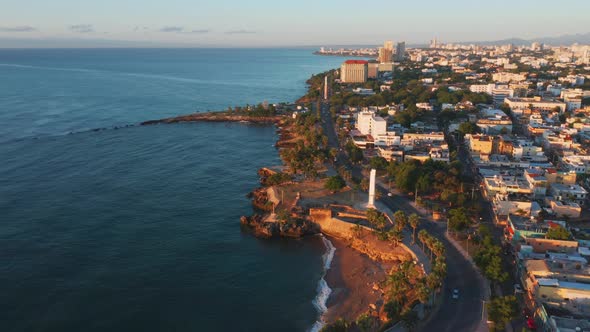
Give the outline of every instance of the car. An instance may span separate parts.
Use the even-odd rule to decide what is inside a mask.
[[[458,299],[459,297],[459,290],[455,288],[454,290],[453,288],[452,294],[452,298],[454,299]]]
[[[518,293],[523,293],[523,290],[520,284],[514,284],[514,290],[515,294]]]
[[[390,191],[387,195],[388,197],[392,197],[393,195]]]

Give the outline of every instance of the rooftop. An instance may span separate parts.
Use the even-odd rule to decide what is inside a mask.
[[[368,64],[368,61],[364,60],[346,60],[345,63],[348,64]]]

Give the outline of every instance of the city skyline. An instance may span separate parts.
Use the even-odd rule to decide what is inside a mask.
[[[547,1],[496,1],[493,7],[461,0],[455,0],[443,4],[433,1],[417,3],[396,3],[377,1],[359,11],[358,3],[350,1],[327,1],[320,4],[305,0],[294,3],[280,3],[263,0],[246,3],[230,0],[197,4],[182,0],[146,4],[137,0],[131,0],[121,3],[111,0],[81,4],[72,0],[57,0],[50,3],[35,1],[31,4],[11,0],[5,3],[0,18],[0,48],[16,41],[28,47],[55,43],[97,45],[112,43],[124,45],[183,46],[199,47],[204,46],[239,47],[343,45],[379,45],[384,40],[405,41],[411,44],[427,44],[433,37],[446,42],[488,41],[515,38],[529,39],[590,32],[584,13],[590,11],[590,3],[579,0],[566,1],[556,5]],[[551,25],[547,22],[560,22]],[[35,10],[30,10],[32,4]]]

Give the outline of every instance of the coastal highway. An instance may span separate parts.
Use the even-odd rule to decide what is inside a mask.
[[[424,229],[441,240],[446,249],[447,267],[447,276],[444,283],[444,289],[440,294],[443,298],[439,308],[420,329],[421,331],[460,332],[488,331],[482,319],[484,292],[480,278],[472,265],[445,237],[446,225],[433,222],[430,216],[423,212],[418,210],[410,204],[408,198],[398,195],[388,197],[386,189],[382,187],[377,187],[382,193],[380,201],[387,205],[392,211],[401,210],[407,214],[416,213],[422,217],[420,229]],[[330,147],[339,148],[338,138],[329,111],[329,104],[323,102],[321,109],[322,126],[327,137]],[[354,176],[361,178],[361,171],[359,167],[354,167],[349,164],[344,152],[339,152],[337,165],[344,165],[352,170]],[[458,299],[452,299],[451,293],[456,287],[460,294]]]
[[[416,213],[423,217],[420,229],[425,229],[431,234],[441,240],[446,249],[447,275],[444,284],[444,288],[440,295],[443,297],[440,307],[420,330],[425,331],[439,331],[443,332],[460,331],[470,332],[479,331],[482,320],[482,316],[484,293],[479,276],[471,264],[445,237],[446,225],[432,222],[430,218],[414,208],[405,197],[396,195],[388,197],[385,193],[380,200],[389,207],[392,211],[401,210],[407,214]],[[459,299],[452,299],[451,293],[454,288],[459,289]],[[386,192],[384,188],[378,188],[384,193]]]

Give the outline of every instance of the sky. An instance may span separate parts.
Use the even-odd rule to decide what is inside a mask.
[[[366,1],[334,0],[215,0],[211,1],[195,0],[0,0],[0,47],[12,40],[19,40],[30,46],[46,46],[59,41],[89,45],[110,41],[129,45],[146,43],[161,45],[238,47],[348,45],[377,45],[386,40],[405,41],[411,44],[424,44],[434,37],[443,42],[478,41],[498,40],[515,37],[526,39],[590,32],[590,0],[489,0],[485,1],[469,0],[380,0]]]

